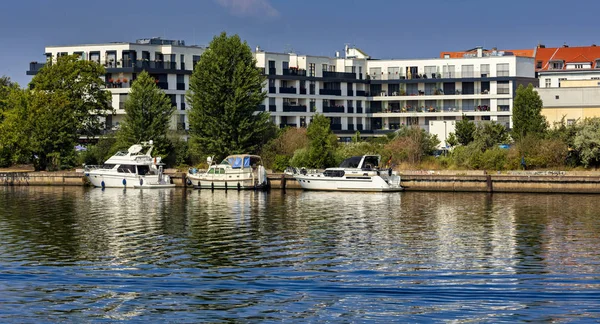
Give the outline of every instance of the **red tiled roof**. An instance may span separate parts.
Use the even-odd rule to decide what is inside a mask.
[[[600,47],[594,46],[588,46],[586,47],[569,47],[547,48],[537,48],[537,50],[535,58],[537,71],[548,70],[550,61],[563,61],[565,64],[562,69],[566,69],[566,63],[591,63],[592,68],[596,68],[596,64],[600,57]],[[537,68],[540,64],[541,61],[541,68]]]

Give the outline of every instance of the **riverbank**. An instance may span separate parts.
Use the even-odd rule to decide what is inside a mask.
[[[402,178],[401,182],[406,191],[435,191],[458,192],[510,192],[533,193],[600,193],[600,172],[596,171],[508,171],[491,174],[484,171],[469,171],[465,170],[453,171],[448,170],[436,171],[413,170],[409,171],[404,170],[399,172]],[[56,172],[35,172],[21,170],[23,171],[8,171],[0,172],[0,185],[11,186],[85,186],[90,184],[81,171]],[[292,177],[281,174],[272,173],[268,176],[273,190],[284,189],[300,189],[299,185]],[[177,187],[186,187],[185,173],[177,172],[167,172]]]

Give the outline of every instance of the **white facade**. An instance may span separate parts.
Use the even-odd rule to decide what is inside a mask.
[[[106,123],[107,130],[117,129],[125,117],[124,103],[128,96],[132,82],[141,71],[145,70],[157,80],[157,85],[170,97],[172,102],[177,108],[172,118],[171,128],[182,130],[189,129],[187,114],[188,107],[185,102],[185,94],[189,87],[189,78],[193,70],[194,64],[203,52],[205,48],[196,46],[185,46],[182,41],[172,41],[155,38],[155,39],[140,40],[135,43],[116,43],[63,46],[46,46],[46,60],[56,61],[57,57],[64,55],[79,54],[82,59],[95,61],[103,65],[107,72],[104,78],[106,89],[112,93],[112,104],[116,114],[107,118]],[[29,74],[35,74],[42,65],[32,61]]]
[[[539,88],[554,88],[561,87],[561,81],[568,80],[600,80],[600,70],[591,69],[587,70],[582,70],[568,69],[568,65],[566,70],[544,70],[538,72],[539,84]]]

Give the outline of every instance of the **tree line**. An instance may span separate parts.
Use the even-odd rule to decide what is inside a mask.
[[[153,77],[146,72],[141,72],[133,82],[124,107],[126,114],[118,130],[113,134],[103,134],[105,117],[115,113],[110,92],[105,89],[103,77],[107,71],[98,63],[79,59],[76,55],[58,57],[55,62],[45,65],[33,78],[28,88],[23,89],[6,77],[0,78],[0,168],[16,164],[33,164],[36,170],[54,170],[71,168],[83,164],[100,164],[116,152],[143,141],[154,140],[156,153],[170,166],[198,165],[208,156],[214,156],[216,161],[230,154],[243,153],[260,154],[268,168],[279,171],[289,166],[305,166],[311,168],[323,168],[337,165],[351,155],[380,154],[383,158],[383,167],[473,169],[497,170],[516,169],[525,165],[530,168],[597,167],[600,162],[600,119],[594,118],[566,124],[564,120],[550,127],[541,113],[542,102],[531,85],[517,89],[513,107],[513,127],[510,131],[503,125],[490,121],[476,123],[465,116],[456,123],[456,130],[446,139],[451,149],[445,154],[435,154],[440,143],[437,137],[418,127],[403,127],[387,136],[365,139],[358,131],[349,143],[340,143],[331,130],[329,119],[319,113],[314,115],[307,128],[279,128],[271,122],[267,112],[255,112],[267,96],[263,89],[266,77],[256,66],[250,47],[237,36],[222,33],[214,37],[194,68],[186,98],[190,108],[188,115],[190,128],[188,134],[169,130],[175,108],[166,94],[158,88]],[[98,140],[85,151],[79,153],[74,148],[83,137]]]

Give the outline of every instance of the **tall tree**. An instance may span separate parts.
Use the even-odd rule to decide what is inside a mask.
[[[155,146],[158,154],[165,155],[170,145],[167,135],[172,115],[175,109],[167,95],[162,90],[158,88],[155,81],[148,73],[143,71],[133,83],[128,98],[125,102],[125,108],[126,116],[117,134],[118,144],[122,149],[143,141],[153,140]]]
[[[16,86],[5,87],[2,96],[2,107],[0,107],[0,166],[5,167],[9,166],[14,163],[25,163],[31,158],[31,152],[29,148],[30,138],[32,131],[28,125],[30,117],[29,108],[29,103],[31,99],[30,91],[22,89]]]
[[[527,134],[543,134],[548,127],[546,119],[541,113],[543,107],[543,103],[539,95],[534,89],[532,84],[530,84],[526,87],[519,85],[515,95],[513,111],[513,138],[517,140],[524,138]]]
[[[111,103],[111,94],[104,89],[104,82],[100,77],[105,75],[105,68],[95,61],[83,60],[77,55],[65,55],[57,58],[55,62],[48,62],[33,78],[30,84],[30,88],[48,93],[58,93],[68,99],[68,105],[64,107],[77,125],[77,134],[87,136],[98,135],[103,126],[103,118],[114,112]]]
[[[473,141],[476,128],[474,121],[468,120],[464,114],[461,121],[456,122],[455,129],[455,135],[458,142],[462,145],[467,145]]]
[[[324,168],[332,166],[335,164],[335,157],[334,155],[337,144],[337,138],[330,128],[330,122],[328,118],[321,114],[315,114],[307,130],[307,136],[309,141],[307,166],[311,168]]]
[[[200,153],[214,155],[219,159],[229,154],[237,153],[256,152],[260,150],[261,146],[269,140],[273,130],[273,124],[270,122],[268,112],[255,113],[257,106],[261,104],[266,97],[263,87],[266,78],[256,67],[256,62],[248,45],[236,35],[230,37],[224,32],[212,39],[208,48],[201,56],[190,79],[190,87],[187,97],[191,107],[189,114],[191,143]]]
[[[578,152],[581,159],[581,163],[586,167],[592,166],[596,167],[600,165],[600,118],[596,117],[597,118],[586,118],[582,123],[574,139],[574,149]]]

